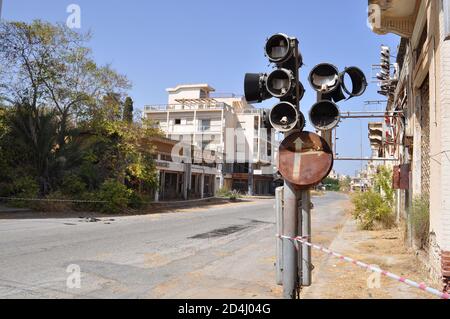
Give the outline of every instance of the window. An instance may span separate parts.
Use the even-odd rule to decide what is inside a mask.
[[[171,155],[165,154],[161,154],[160,157],[161,161],[172,161],[172,159]]]
[[[181,119],[175,119],[175,125],[181,125]]]
[[[209,131],[211,128],[211,120],[209,119],[202,119],[201,122],[201,131]]]

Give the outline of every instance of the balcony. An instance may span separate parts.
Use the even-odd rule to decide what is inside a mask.
[[[183,100],[177,100],[178,104],[153,105],[144,106],[144,112],[156,112],[189,111],[221,111],[223,110],[230,111],[232,107],[225,103],[216,101],[213,99],[185,99]]]
[[[413,0],[369,0],[369,22],[374,33],[381,34],[393,33],[406,38],[411,38],[414,28],[415,21],[418,13],[421,1]]]

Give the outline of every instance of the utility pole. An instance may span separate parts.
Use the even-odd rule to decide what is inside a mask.
[[[0,21],[2,18],[2,12],[3,0],[0,0]]]

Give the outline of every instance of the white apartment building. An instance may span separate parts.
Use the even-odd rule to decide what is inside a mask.
[[[216,189],[224,188],[254,195],[273,194],[273,177],[276,170],[273,159],[278,148],[275,144],[275,134],[264,126],[264,110],[258,109],[247,103],[243,97],[239,97],[232,94],[214,94],[215,90],[207,84],[193,84],[191,85],[180,85],[174,88],[167,89],[168,95],[168,105],[149,105],[144,107],[144,116],[153,121],[164,133],[168,139],[191,144],[198,150],[213,155],[217,160],[217,168],[219,173],[216,182]]]

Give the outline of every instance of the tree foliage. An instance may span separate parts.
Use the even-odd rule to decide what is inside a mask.
[[[134,112],[133,100],[130,98],[132,97],[127,97],[125,100],[123,112],[123,121],[127,122],[128,123],[132,123],[133,121],[133,110]]]
[[[370,230],[374,229],[378,227],[389,228],[395,224],[395,218],[393,213],[394,199],[394,192],[392,184],[392,170],[384,166],[380,166],[377,173],[374,177],[374,186],[368,192],[359,192],[353,195],[352,200],[355,207],[353,215],[363,229]]]
[[[385,166],[380,166],[377,173],[374,178],[374,190],[382,195],[384,199],[388,202],[388,204],[392,206],[394,201],[394,192],[393,185],[392,180],[393,182],[393,170]]]
[[[104,191],[106,181],[114,180],[128,190],[142,194],[149,192],[156,187],[156,181],[152,147],[149,139],[159,131],[145,128],[142,124],[129,122],[130,102],[132,120],[132,101],[130,97],[125,101],[126,111],[123,101],[131,85],[126,76],[117,73],[110,65],[100,66],[93,60],[91,50],[85,45],[91,34],[80,34],[64,26],[37,20],[31,23],[15,22],[0,22],[0,126],[0,196],[15,196],[26,193],[27,197],[40,196],[45,197],[57,192],[70,197],[96,198],[96,192]],[[24,181],[37,186],[24,191]]]
[[[429,199],[424,196],[420,196],[415,198],[414,198],[412,206],[410,209],[411,221],[414,237],[416,240],[417,245],[421,248],[425,247],[429,239],[430,231],[430,206]]]
[[[351,181],[352,181],[350,177],[346,177],[345,179],[341,180],[340,179],[339,186],[341,191],[345,192],[349,192],[351,189]]]
[[[394,217],[392,213],[392,207],[388,205],[384,198],[378,193],[370,189],[368,192],[362,192],[354,194],[352,198],[352,202],[354,205],[355,209],[353,213],[354,218],[358,221],[361,228],[365,230],[371,230],[382,227],[383,228],[391,228],[394,223]]]
[[[328,177],[324,179],[322,183],[326,186],[327,190],[332,191],[339,191],[340,189],[339,180]]]

